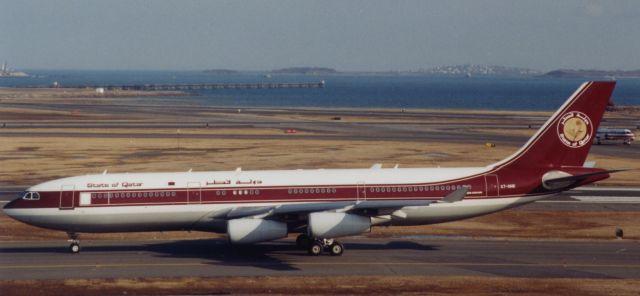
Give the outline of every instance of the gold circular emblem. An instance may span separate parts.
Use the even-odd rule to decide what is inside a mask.
[[[569,147],[574,148],[581,147],[588,143],[591,138],[592,130],[592,126],[591,121],[587,115],[581,112],[571,111],[561,117],[558,127],[558,134],[562,143]]]

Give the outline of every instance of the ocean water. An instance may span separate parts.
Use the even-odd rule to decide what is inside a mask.
[[[555,110],[587,79],[534,77],[453,77],[418,75],[351,75],[347,74],[310,76],[306,75],[273,75],[270,79],[259,73],[247,73],[228,75],[215,75],[194,71],[45,71],[32,70],[28,72],[36,76],[28,78],[0,78],[0,87],[27,86],[47,86],[56,81],[62,85],[91,85],[213,83],[286,82],[317,82],[324,80],[327,87],[319,89],[276,89],[214,90],[196,91],[197,96],[182,99],[195,100],[202,105],[233,107],[358,107],[381,108],[438,108],[499,110]],[[613,95],[613,102],[619,105],[640,105],[640,79],[620,79]]]

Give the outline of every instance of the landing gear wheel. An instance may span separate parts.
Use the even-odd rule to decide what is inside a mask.
[[[79,243],[75,242],[74,242],[70,244],[69,249],[71,253],[79,253],[80,251],[80,247]]]
[[[78,236],[76,233],[72,232],[68,232],[67,234],[69,238],[69,240],[68,240],[71,244],[70,243],[69,250],[70,252],[75,254],[80,252],[80,241],[78,240]]]
[[[298,248],[302,249],[306,249],[309,248],[311,241],[310,237],[308,235],[304,234],[300,234],[297,238],[296,240],[296,244]]]
[[[329,253],[333,256],[340,256],[343,254],[344,250],[344,246],[340,243],[336,241],[334,243],[329,246]]]
[[[318,242],[315,242],[311,243],[308,249],[308,253],[313,256],[317,256],[321,254],[324,248],[322,244]]]

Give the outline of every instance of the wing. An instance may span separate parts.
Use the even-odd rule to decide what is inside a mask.
[[[441,201],[425,200],[367,200],[357,201],[323,202],[297,203],[270,206],[250,207],[239,206],[224,212],[216,213],[215,218],[231,219],[246,218],[273,218],[280,216],[294,214],[306,214],[314,212],[323,212],[328,211],[350,213],[368,216],[378,215],[382,213],[387,214],[406,207],[428,206],[435,202],[446,202],[448,203],[461,201],[466,195],[468,188],[464,187],[456,190],[448,194]]]
[[[273,206],[253,207],[237,207],[232,209],[226,213],[217,213],[216,218],[236,219],[241,218],[264,218],[294,214],[307,214],[313,212],[322,212],[327,211],[346,212],[363,214],[375,210],[376,214],[379,210],[391,211],[405,207],[414,206],[427,206],[434,202],[429,200],[382,200],[368,201],[364,201],[325,202],[319,203],[296,203]]]

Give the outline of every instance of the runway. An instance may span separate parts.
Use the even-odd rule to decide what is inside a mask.
[[[269,276],[290,275],[303,276],[368,275],[489,276],[565,278],[640,278],[640,244],[635,241],[543,241],[448,239],[413,239],[407,238],[385,239],[353,238],[344,240],[346,251],[342,257],[324,255],[317,257],[308,256],[305,251],[296,249],[291,240],[241,247],[228,245],[223,239],[178,241],[100,242],[86,242],[80,254],[68,254],[63,243],[4,243],[0,248],[0,273],[3,279],[39,279],[137,277],[224,276]]]
[[[520,131],[529,129],[532,133],[547,120],[547,115],[532,115],[484,114],[456,112],[360,110],[338,109],[255,108],[230,108],[187,105],[178,106],[136,105],[114,105],[96,106],[74,105],[74,110],[81,112],[126,115],[140,120],[85,120],[81,122],[70,120],[28,120],[0,122],[0,136],[9,138],[20,137],[44,138],[48,137],[81,138],[145,138],[162,139],[183,138],[187,139],[286,140],[393,141],[464,143],[483,145],[487,142],[520,146],[528,140],[529,135],[514,135],[486,132],[481,129],[494,129]],[[640,145],[618,145],[607,143],[607,145],[593,145],[592,152],[612,156],[625,155],[630,158],[640,158]],[[245,129],[294,129],[305,133],[295,134],[215,134],[215,130],[224,128]],[[153,129],[210,129],[212,133],[181,133],[174,132],[130,133],[126,129],[138,130]],[[68,106],[11,103],[8,107],[62,111],[68,110]],[[606,126],[640,127],[636,117],[606,119]],[[356,122],[326,119],[338,117],[366,117],[368,121]],[[118,129],[109,132],[75,131],[65,130],[90,128],[103,130]],[[305,119],[294,119],[299,116],[321,117],[325,120]],[[161,116],[180,119],[158,121]]]

